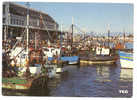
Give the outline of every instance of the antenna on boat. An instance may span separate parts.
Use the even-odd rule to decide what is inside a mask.
[[[48,30],[48,28],[45,22],[44,22],[42,14],[40,14],[40,20],[42,25],[43,23],[45,30],[46,28],[47,34],[48,32],[48,37],[49,37],[48,41],[51,41],[52,39],[52,38]]]

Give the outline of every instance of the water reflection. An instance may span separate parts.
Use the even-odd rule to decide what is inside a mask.
[[[110,72],[108,71],[110,71],[109,67],[99,66],[97,68],[96,66],[97,78],[105,79],[109,79]]]
[[[128,82],[132,81],[133,77],[133,69],[126,69],[122,68],[120,74],[120,81],[124,81]]]
[[[100,81],[104,81],[102,80],[107,81],[111,81],[118,80],[116,81],[120,80],[119,81],[131,82],[133,79],[133,69],[128,69],[120,68],[119,66],[115,67],[111,66],[112,67],[108,66],[107,66],[100,65],[96,66],[96,72],[97,74],[96,79]]]

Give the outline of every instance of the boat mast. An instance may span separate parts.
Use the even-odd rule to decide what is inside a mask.
[[[124,49],[126,49],[125,42],[126,44],[126,39],[125,41],[126,36],[125,29],[123,29],[124,34],[123,35],[124,41],[123,39],[124,45]]]
[[[72,49],[73,39],[73,31],[74,21],[72,16],[72,32],[71,39],[72,39],[71,43],[71,47]]]
[[[123,34],[124,32],[123,36],[124,42],[123,40],[125,46],[125,29],[123,29]]]
[[[109,48],[109,43],[110,31],[110,24],[108,24],[108,46]]]
[[[28,61],[29,48],[29,5],[30,7],[29,2],[26,3],[27,9],[27,59]]]
[[[37,46],[36,45],[36,31],[35,34],[35,51]]]
[[[60,31],[60,47],[62,50],[62,24],[61,22]],[[62,51],[60,55],[61,57],[62,55]]]

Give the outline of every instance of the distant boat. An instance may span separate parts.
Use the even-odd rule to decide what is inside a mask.
[[[57,65],[59,66],[57,66],[55,67],[54,65],[49,67],[45,67],[48,68],[50,71],[50,75],[49,73],[50,77],[52,77],[56,75],[56,73],[60,73],[63,72],[63,69],[58,65],[60,63],[58,61],[60,60],[57,61],[56,57],[53,56],[57,55],[60,56],[60,52],[61,52],[60,48],[52,48],[54,47],[50,48],[51,47],[47,48],[49,47],[43,47],[43,52],[46,56],[43,57],[48,58],[47,60],[50,62],[51,62],[56,65]],[[58,57],[58,59],[59,59],[59,58]],[[62,62],[61,61],[61,63],[62,63]],[[51,71],[51,69],[52,69],[52,70]]]
[[[121,42],[115,44],[115,48],[116,50],[120,50],[125,49],[125,47],[124,43],[119,43]]]
[[[125,51],[120,51],[118,52],[119,54],[120,60],[121,68],[133,68],[134,64],[133,63],[133,53]]]
[[[54,47],[50,48],[43,47],[43,51],[46,56],[47,56],[49,61],[51,61],[55,59],[54,55],[56,55],[56,52],[59,57],[59,61],[60,60],[64,62],[68,62],[68,64],[78,64],[79,60],[79,57],[77,56],[62,56],[60,55],[61,49],[59,48],[52,48]],[[60,56],[61,56],[61,57],[60,58]]]

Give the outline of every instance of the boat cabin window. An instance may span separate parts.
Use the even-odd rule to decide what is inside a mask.
[[[46,48],[44,48],[44,51],[50,51]]]
[[[39,64],[35,64],[31,63],[30,66],[33,67],[41,67],[41,65]]]

